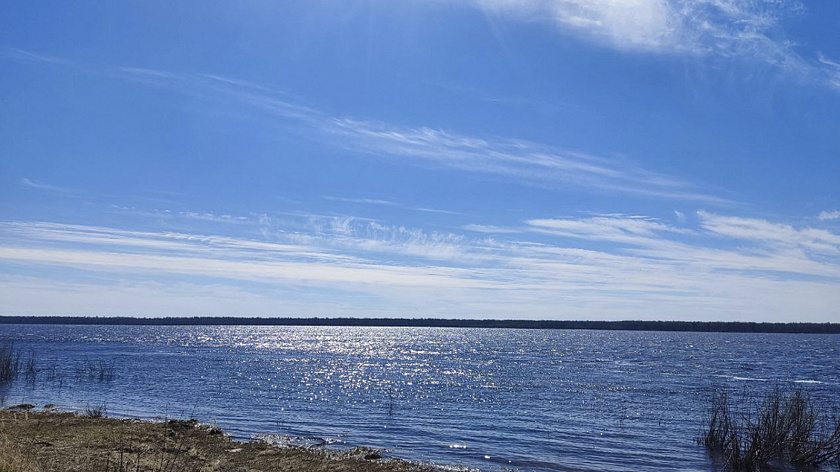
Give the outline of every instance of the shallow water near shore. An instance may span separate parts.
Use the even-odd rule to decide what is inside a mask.
[[[837,403],[840,395],[840,336],[809,335],[419,328],[285,327],[196,326],[184,327],[114,326],[1,325],[0,342],[12,342],[19,352],[35,354],[35,372],[0,388],[0,399],[5,403],[52,403],[68,409],[104,405],[112,416],[195,418],[224,428],[240,438],[271,434],[275,440],[340,448],[362,445],[387,449],[390,455],[406,459],[471,467],[486,471],[712,471],[721,469],[694,440],[699,435],[711,390],[723,386],[740,395],[756,395],[775,386],[798,385],[820,401]]]

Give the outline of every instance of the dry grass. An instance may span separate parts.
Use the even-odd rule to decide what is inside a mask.
[[[14,380],[17,376],[19,372],[21,359],[19,354],[10,343],[0,344],[0,384]]]
[[[715,391],[710,406],[707,427],[702,438],[698,440],[710,450],[722,455],[729,466],[735,470],[756,470],[772,461],[784,461],[795,464],[812,466],[834,461],[840,461],[840,416],[836,405],[816,405],[812,398],[800,389],[786,391],[776,387],[760,401],[748,399],[737,405],[733,405],[731,395],[724,389]]]
[[[0,410],[0,472],[296,472],[429,472],[434,469],[392,459],[382,459],[376,451],[362,448],[343,453],[296,447],[275,447],[262,442],[234,442],[215,428],[198,425],[193,421],[149,422],[98,417],[79,416],[68,413]]]
[[[27,454],[17,441],[13,441],[6,433],[0,433],[0,472],[43,472],[36,464],[34,458]]]

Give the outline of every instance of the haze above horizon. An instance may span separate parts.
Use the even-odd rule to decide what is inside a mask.
[[[99,316],[239,316],[393,317],[826,322],[840,321],[840,139],[840,2],[724,0],[369,0],[124,2],[34,2],[0,4],[0,314]]]

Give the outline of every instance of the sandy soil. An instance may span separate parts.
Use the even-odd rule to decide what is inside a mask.
[[[317,448],[277,447],[259,441],[241,442],[233,441],[217,428],[198,424],[194,421],[176,420],[158,422],[83,416],[50,410],[42,411],[18,407],[0,411],[0,472],[138,472],[142,471],[167,472],[309,472],[324,471],[349,472],[429,472],[435,469],[381,456],[380,452],[365,448],[358,448],[345,452],[329,451]]]

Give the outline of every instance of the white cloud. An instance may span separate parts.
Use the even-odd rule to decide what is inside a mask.
[[[672,227],[653,219],[641,217],[623,216],[601,216],[592,218],[576,219],[534,219],[526,222],[534,231],[561,236],[587,240],[606,241],[635,245],[645,245],[653,241],[658,241],[661,233],[677,233],[684,232],[684,230]]]
[[[360,264],[343,264],[316,262],[299,262],[287,260],[229,260],[221,257],[138,254],[122,252],[108,252],[95,250],[14,248],[2,247],[0,251],[0,260],[13,261],[38,265],[63,266],[95,271],[113,271],[148,275],[163,274],[236,280],[260,283],[293,282],[303,285],[310,283],[374,284],[395,287],[405,286],[416,287],[444,286],[481,288],[482,282],[459,276],[458,270],[439,268],[420,269],[408,267]]]
[[[711,213],[701,211],[697,213],[701,221],[701,226],[706,230],[724,237],[754,241],[768,245],[796,248],[796,247],[819,253],[840,254],[840,235],[824,230],[811,228],[797,229],[789,225],[773,223],[765,220],[721,216]]]
[[[840,90],[840,65],[820,54],[814,58],[802,57],[795,48],[796,44],[788,38],[782,28],[783,21],[791,15],[796,15],[806,11],[800,1],[711,0],[471,0],[483,9],[517,18],[552,21],[560,31],[618,50],[651,53],[699,56],[709,55],[758,61],[796,75],[823,82]]]
[[[823,54],[818,52],[818,60],[823,66],[823,73],[828,84],[837,89],[840,90],[840,62],[828,58]]]
[[[323,196],[323,198],[329,200],[334,201],[354,203],[392,206],[397,204],[391,201],[379,199],[363,198],[336,197],[336,196]]]
[[[479,233],[498,234],[513,234],[522,232],[521,230],[513,228],[509,228],[497,226],[485,225],[474,224],[464,225],[463,229],[467,231],[475,232]]]
[[[818,219],[822,221],[830,221],[840,219],[840,210],[836,210],[832,211],[824,211],[819,214]]]
[[[348,149],[365,151],[386,157],[409,159],[416,163],[441,166],[482,174],[501,176],[528,184],[549,187],[564,187],[674,199],[691,200],[720,204],[727,201],[695,189],[690,184],[671,177],[642,169],[629,162],[603,158],[579,152],[561,149],[521,140],[480,138],[427,128],[398,128],[386,124],[344,119],[332,120],[331,133],[343,136],[337,143]]]
[[[664,0],[477,0],[480,5],[488,9],[521,16],[543,18],[553,21],[560,27],[596,41],[608,43],[617,48],[624,49],[659,50],[672,47],[679,38],[673,37],[679,33],[670,4]]]
[[[236,316],[323,316],[352,314],[359,317],[386,316],[387,312],[375,306],[360,308],[349,307],[347,303],[338,302],[292,290],[277,288],[262,289],[259,293],[223,284],[162,283],[155,281],[132,281],[122,280],[105,286],[74,281],[47,281],[33,277],[0,275],[0,283],[4,288],[0,293],[0,304],[6,312],[23,315],[56,314],[71,316],[111,316],[118,315],[151,317],[167,315]]]
[[[263,240],[166,232],[149,232],[47,223],[0,223],[0,260],[7,272],[0,299],[3,309],[26,313],[55,313],[54,299],[64,300],[67,313],[172,314],[155,301],[143,302],[143,296],[171,301],[173,306],[184,307],[180,314],[202,314],[203,300],[191,308],[184,302],[194,296],[218,301],[220,309],[208,311],[219,315],[239,298],[258,315],[276,306],[295,307],[307,315],[401,315],[467,317],[537,317],[783,320],[833,321],[840,298],[840,257],[825,248],[837,242],[838,235],[754,219],[727,217],[705,213],[699,215],[699,229],[681,229],[651,218],[623,215],[603,215],[581,218],[531,219],[518,228],[472,227],[479,237],[447,233],[432,233],[360,219],[301,216],[301,222],[284,230],[273,223]]]

